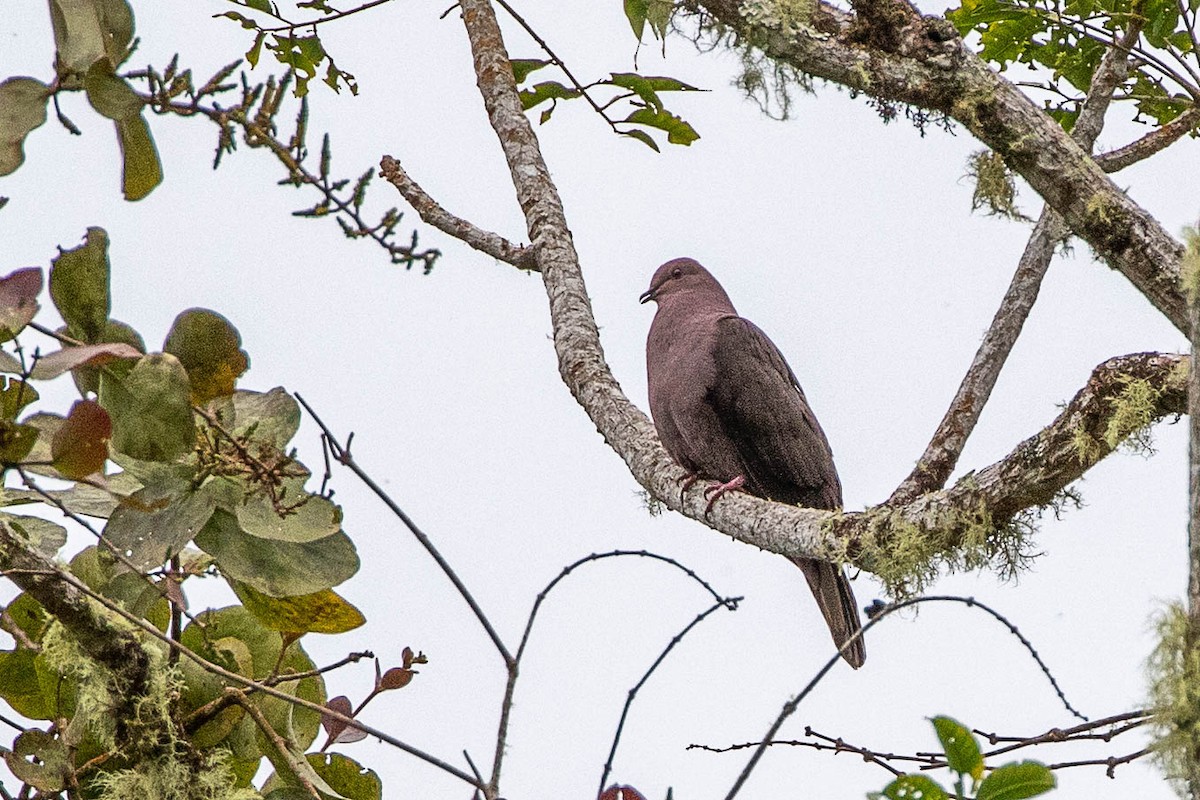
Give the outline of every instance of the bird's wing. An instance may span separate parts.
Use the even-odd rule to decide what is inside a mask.
[[[736,315],[720,319],[713,347],[715,374],[707,396],[724,431],[736,447],[747,472],[750,492],[778,501],[801,504],[808,507],[834,509],[841,506],[841,488],[829,444],[789,366],[771,340],[754,324]]]

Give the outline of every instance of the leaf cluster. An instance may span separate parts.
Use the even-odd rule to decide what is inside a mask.
[[[147,196],[162,180],[162,168],[151,132],[143,114],[146,102],[116,70],[132,55],[135,46],[133,14],[127,0],[49,0],[56,50],[54,79],[48,84],[27,76],[9,78],[0,83],[0,177],[14,172],[24,161],[24,143],[26,136],[47,121],[47,103],[61,90],[84,91],[94,110],[114,122],[123,164],[123,190],[125,199],[133,201]],[[60,113],[59,120],[74,133],[79,130]]]
[[[701,137],[688,122],[667,109],[659,93],[701,91],[696,87],[667,76],[645,76],[631,72],[610,74],[609,78],[598,80],[585,86],[567,86],[558,81],[544,81],[521,89],[519,95],[524,109],[528,110],[550,103],[540,112],[539,123],[545,124],[556,110],[558,101],[587,98],[619,135],[633,137],[657,152],[661,149],[648,131],[654,130],[666,132],[668,143],[688,146]],[[514,76],[519,86],[525,82],[531,73],[556,63],[549,59],[518,59],[511,62]],[[622,119],[614,119],[608,115],[608,110],[621,102],[633,109]],[[606,90],[612,95],[603,103],[594,100],[588,92],[596,89]]]
[[[48,506],[95,533],[99,541],[72,556],[66,569],[98,596],[115,602],[211,664],[316,704],[326,703],[325,679],[299,643],[306,632],[341,633],[364,624],[362,613],[332,589],[359,570],[358,554],[342,526],[342,510],[327,497],[304,488],[310,473],[289,446],[301,419],[297,402],[280,387],[262,393],[237,387],[250,362],[235,326],[214,311],[196,308],[180,312],[156,352],[132,326],[113,318],[107,233],[91,227],[83,243],[52,258],[48,279],[49,298],[65,324],[55,332],[36,323],[43,288],[42,269],[22,268],[0,279],[0,374],[0,468],[25,484],[0,488],[0,505],[12,508],[33,504]],[[124,691],[81,651],[62,656],[63,626],[33,596],[22,592],[0,612],[0,626],[14,638],[15,648],[0,651],[0,697],[15,713],[50,725],[23,731],[4,755],[11,772],[34,789],[50,793],[78,785],[82,797],[124,797],[116,788],[163,780],[171,757],[210,759],[229,773],[229,788],[248,787],[266,757],[277,769],[260,794],[284,800],[306,781],[328,797],[379,798],[378,778],[344,755],[306,752],[320,731],[321,714],[266,694],[235,695],[242,688],[190,659],[179,660],[172,685],[163,684],[158,701],[185,735],[174,756],[130,745],[130,721],[107,706]],[[67,540],[66,528],[45,518],[4,511],[0,525],[46,557],[56,556]],[[187,613],[187,586],[215,576],[227,582],[239,603],[193,616]],[[39,408],[35,384],[70,374],[82,396],[65,415]],[[375,693],[408,685],[424,657],[406,652],[404,665],[378,674]],[[44,354],[25,343],[33,332],[50,337],[56,348]],[[52,479],[58,488],[45,488],[40,479]]]
[[[1055,775],[1044,765],[1035,761],[1013,762],[993,769],[985,775],[985,766],[979,742],[970,730],[950,717],[940,716],[931,719],[945,756],[946,765],[955,776],[954,792],[948,791],[925,773],[913,773],[902,775],[889,783],[882,791],[867,795],[872,800],[909,800],[916,798],[923,800],[948,800],[953,797],[978,800],[1022,800],[1043,794],[1056,787]],[[966,785],[969,778],[970,792]]]
[[[1197,59],[1197,0],[963,0],[962,5],[945,13],[963,35],[974,32],[979,36],[980,56],[1003,69],[1016,62],[1050,71],[1048,79],[1024,84],[1050,93],[1045,108],[1068,130],[1073,126],[1095,71],[1106,51],[1128,30],[1135,19],[1142,27],[1140,41],[1130,49],[1135,58],[1129,76],[1114,98],[1133,102],[1137,119],[1161,125],[1171,121],[1196,103],[1200,93],[1196,80],[1200,63]]]

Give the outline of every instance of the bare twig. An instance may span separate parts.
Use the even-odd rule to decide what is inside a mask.
[[[981,609],[1002,623],[1021,641],[1049,680],[1056,693],[1069,712],[1077,716],[1081,716],[1067,701],[1052,674],[1031,644],[1007,618],[988,606],[970,597],[940,595],[914,598],[890,604],[877,611],[855,636],[860,637],[884,619],[903,608],[929,602],[954,602]],[[754,745],[754,752],[726,796],[726,800],[732,800],[738,793],[768,748],[775,740],[775,736],[786,719],[792,715],[800,704],[841,658],[841,650],[838,650],[795,697],[786,702],[764,737]],[[842,646],[843,650],[853,644],[853,638]]]
[[[494,645],[507,667],[511,668],[514,659],[482,609],[457,574],[428,537],[378,483],[355,461],[350,452],[348,438],[345,447],[340,443],[331,430],[300,394],[296,394],[296,399],[319,426],[334,458],[341,464],[351,470],[389,509],[408,529],[446,575],[466,602]]]
[[[272,11],[270,15],[284,22],[285,24],[273,27],[255,27],[258,32],[275,32],[286,31],[291,32],[301,28],[310,28],[314,30],[320,25],[331,22],[362,12],[391,1],[392,0],[370,0],[361,5],[345,11],[336,12],[328,15],[301,22],[292,22]],[[256,7],[255,10],[263,10]]]
[[[674,648],[692,629],[713,613],[722,608],[736,609],[736,603],[743,598],[720,599],[695,618],[677,634],[672,639],[635,685],[629,690],[600,779],[598,794],[602,793],[612,768],[616,753],[628,715],[637,694]]]
[[[1200,123],[1200,106],[1192,106],[1170,122],[1153,130],[1131,143],[1115,150],[1096,156],[1095,160],[1105,172],[1112,173],[1152,156],[1195,130]]]
[[[242,691],[230,687],[225,689],[225,694],[230,696],[233,702],[242,707],[253,720],[261,732],[278,752],[281,762],[286,764],[296,779],[313,800],[324,800],[307,775],[307,771],[298,762],[301,757],[293,753],[287,742],[276,732],[256,705],[250,702]]]
[[[520,662],[528,644],[538,612],[551,591],[564,579],[582,566],[610,558],[630,556],[648,558],[660,561],[675,567],[702,586],[714,599],[718,605],[723,605],[731,610],[736,610],[738,599],[723,597],[693,571],[674,559],[644,550],[633,551],[617,550],[584,557],[566,566],[536,597],[527,619],[514,661],[514,668],[510,670],[502,703],[493,764],[493,788],[498,788],[498,778],[507,744],[508,729]],[[626,714],[632,697],[626,703]]]
[[[385,155],[381,160],[380,175],[394,186],[424,222],[456,238],[479,251],[524,270],[538,271],[538,267],[532,249],[512,243],[500,235],[478,228],[471,223],[446,211],[411,178],[396,159]]]

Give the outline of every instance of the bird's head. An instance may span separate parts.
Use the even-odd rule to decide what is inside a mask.
[[[732,305],[725,291],[714,277],[700,264],[692,258],[678,258],[667,262],[658,268],[651,281],[649,289],[640,296],[639,301],[643,303],[653,300],[661,305],[675,297],[690,296],[694,299],[717,305],[726,306],[732,311]]]

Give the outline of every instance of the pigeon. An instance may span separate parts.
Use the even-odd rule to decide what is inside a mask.
[[[665,450],[690,474],[689,483],[701,478],[716,482],[708,487],[709,506],[728,491],[740,490],[768,500],[834,511],[842,506],[842,489],[827,440],[795,376],[777,347],[757,325],[739,316],[723,287],[701,264],[689,257],[666,262],[656,271],[640,302],[656,301],[657,311],[648,334],[646,354],[651,415]],[[862,628],[849,580],[840,566],[821,559],[793,558],[809,585],[839,649]],[[865,661],[865,646],[861,636],[841,654],[857,670]]]

